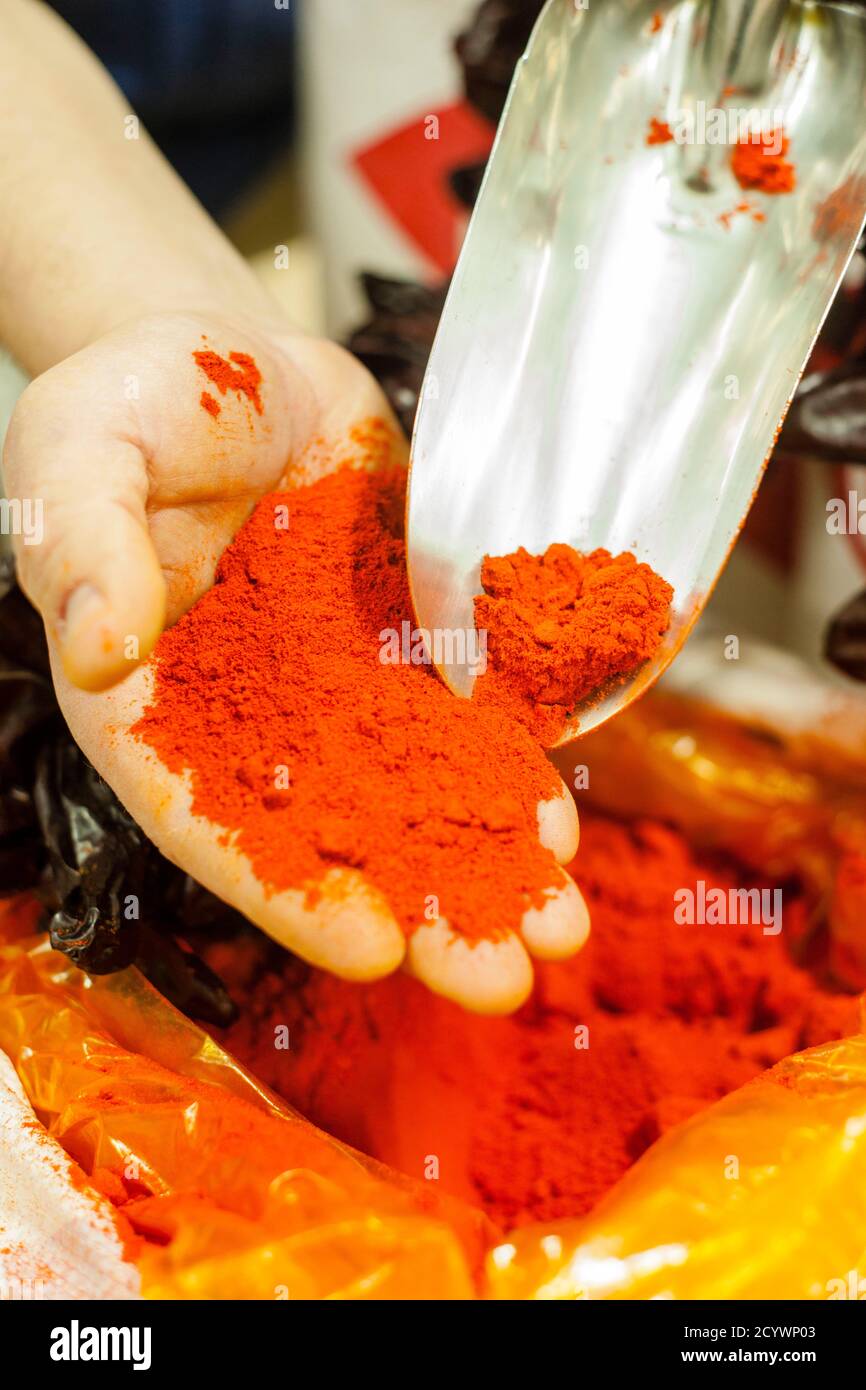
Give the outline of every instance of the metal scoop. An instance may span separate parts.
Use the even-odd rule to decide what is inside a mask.
[[[517,70],[429,362],[414,435],[407,516],[409,571],[417,618],[445,681],[460,695],[470,695],[474,679],[473,610],[482,556],[507,554],[521,545],[535,555],[560,540],[580,549],[630,550],[653,566],[675,589],[673,624],[656,659],[613,693],[575,712],[583,733],[618,712],[668,665],[706,601],[747,512],[789,401],[860,234],[866,205],[866,18],[852,7],[767,0],[548,0]],[[791,193],[744,192],[732,173],[730,136],[785,127],[797,185]],[[674,140],[649,146],[645,140],[651,117],[669,124]]]

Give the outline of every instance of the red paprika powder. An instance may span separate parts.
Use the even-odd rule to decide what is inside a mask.
[[[796,183],[795,165],[785,158],[790,146],[790,139],[780,130],[764,133],[757,143],[748,135],[734,145],[731,157],[731,166],[735,177],[743,189],[753,189],[771,194],[787,193],[794,190]]]
[[[555,878],[554,858],[536,840],[536,804],[558,792],[558,778],[527,730],[470,701],[457,701],[428,666],[380,660],[389,633],[411,617],[402,533],[404,478],[402,471],[369,472],[346,469],[301,489],[264,498],[220,561],[215,585],[157,644],[155,702],[135,728],[172,769],[192,773],[193,811],[224,827],[269,889],[312,887],[332,865],[351,865],[383,891],[407,934],[424,921],[425,899],[433,893],[452,927],[466,934],[502,933],[517,926],[527,901],[540,903]]]
[[[262,375],[252,356],[242,352],[230,352],[227,359],[209,348],[192,352],[197,365],[211,383],[224,395],[230,390],[247,399],[259,415],[264,412],[259,390],[262,380]],[[218,415],[220,410],[219,402],[208,392],[202,392],[199,404],[212,415]]]
[[[649,121],[645,142],[649,146],[672,142],[675,137],[668,123],[652,116]]]
[[[518,1013],[506,1018],[478,1018],[399,974],[371,985],[353,985],[312,969],[250,930],[248,937],[202,947],[209,962],[223,976],[240,1005],[240,1017],[221,1039],[245,1064],[319,1126],[416,1178],[430,1178],[431,1159],[436,1159],[435,1188],[479,1204],[503,1226],[580,1215],[590,1209],[659,1135],[795,1050],[857,1031],[857,1002],[851,996],[827,994],[790,959],[788,945],[807,929],[808,914],[793,889],[785,894],[785,932],[764,936],[759,925],[678,925],[674,919],[675,893],[698,882],[725,890],[743,884],[742,869],[693,853],[678,832],[647,819],[628,826],[587,811],[575,871],[590,906],[594,929],[583,952],[568,961],[538,966],[535,995]],[[289,1027],[290,1050],[274,1047],[277,1025]]]
[[[626,678],[654,654],[670,624],[671,585],[628,552],[615,557],[602,548],[584,556],[565,544],[554,544],[541,556],[531,556],[523,547],[510,556],[485,558],[480,574],[484,593],[475,600],[476,626],[488,632],[489,665],[483,679],[476,682],[475,699],[494,704],[527,723],[538,739],[548,747],[558,739],[577,704],[616,681]]]
[[[537,803],[560,794],[560,780],[524,724],[494,701],[455,699],[412,644],[409,660],[391,661],[392,638],[411,617],[403,534],[405,474],[392,468],[378,471],[343,469],[308,486],[264,498],[221,559],[214,587],[157,643],[154,703],[134,728],[172,770],[191,772],[192,810],[224,828],[268,890],[315,887],[331,866],[351,866],[384,893],[407,935],[423,923],[430,894],[452,928],[469,937],[502,935],[516,927],[528,906],[541,906],[559,877],[552,854],[537,841]],[[546,591],[557,598],[551,621],[564,619],[568,584],[595,587],[600,597],[577,608],[597,628],[593,644],[587,627],[580,628],[582,647],[563,641],[567,666],[556,692],[567,705],[569,684],[613,675],[619,659],[635,664],[663,624],[664,584],[646,608],[647,569],[625,559],[567,564],[559,546],[554,560],[508,562],[509,575],[532,579],[531,609],[541,611]],[[494,565],[487,577],[500,586],[490,611],[493,653],[501,633],[502,679],[517,668],[508,660],[506,600]],[[631,630],[605,635],[614,615]],[[538,686],[541,655],[530,670]],[[542,658],[555,667],[557,658],[544,648]],[[364,434],[377,441],[382,433],[371,426]],[[535,689],[518,692],[525,705]],[[587,670],[576,670],[583,651]]]

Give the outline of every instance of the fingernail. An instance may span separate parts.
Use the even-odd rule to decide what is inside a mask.
[[[62,608],[57,625],[57,636],[65,645],[77,635],[83,635],[87,629],[100,622],[105,622],[110,614],[109,605],[103,593],[96,586],[89,582],[82,582],[71,593]]]
[[[73,685],[89,691],[100,691],[115,683],[130,668],[125,659],[116,613],[106,597],[97,587],[87,582],[83,582],[70,593],[56,630],[63,671]]]

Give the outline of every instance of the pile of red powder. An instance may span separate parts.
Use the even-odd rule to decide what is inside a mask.
[[[771,194],[791,193],[796,185],[796,172],[794,164],[786,158],[790,145],[790,139],[780,130],[767,133],[757,142],[746,136],[733,147],[731,165],[734,175],[741,187]]]
[[[655,117],[650,117],[644,143],[650,146],[672,142],[675,138],[669,124]]]
[[[310,485],[264,498],[221,559],[215,585],[156,645],[154,701],[134,728],[173,772],[190,772],[193,812],[224,828],[268,890],[307,888],[312,894],[329,868],[351,867],[384,893],[407,934],[423,923],[431,896],[452,928],[468,937],[496,937],[516,928],[527,906],[540,906],[559,878],[553,855],[538,843],[537,804],[560,793],[559,778],[523,721],[541,699],[545,728],[558,728],[578,695],[644,660],[661,638],[671,591],[647,566],[598,552],[584,559],[561,545],[537,561],[524,552],[484,566],[491,597],[480,602],[479,615],[489,627],[490,673],[479,678],[476,689],[491,683],[491,699],[457,700],[413,647],[410,660],[392,660],[395,638],[412,619],[403,533],[405,474],[397,468],[374,472],[345,468]],[[512,708],[501,705],[505,688],[516,692]]]
[[[702,878],[709,888],[743,886],[742,871],[696,857],[677,833],[650,820],[628,826],[586,812],[575,870],[589,903],[594,929],[584,952],[567,962],[538,967],[536,994],[518,1014],[498,1020],[469,1015],[400,974],[367,986],[352,985],[307,967],[251,931],[248,937],[203,947],[208,961],[225,978],[241,1006],[240,1018],[222,1040],[239,1058],[318,1126],[415,1177],[435,1181],[447,1192],[479,1204],[502,1226],[585,1214],[664,1130],[734,1089],[792,1051],[858,1030],[855,999],[828,994],[791,962],[787,945],[806,921],[794,896],[786,892],[783,934],[765,937],[759,926],[675,925],[674,893]],[[274,1041],[282,1024],[289,1028],[289,1050],[280,1050]]]
[[[553,544],[540,556],[532,556],[523,548],[505,557],[486,557],[480,570],[484,593],[475,600],[476,627],[488,631],[489,666],[484,678],[476,683],[475,698],[497,706],[528,725],[541,744],[552,746],[563,732],[579,703],[635,673],[656,651],[670,625],[671,585],[628,552],[615,556],[603,548],[584,555],[565,544]]]

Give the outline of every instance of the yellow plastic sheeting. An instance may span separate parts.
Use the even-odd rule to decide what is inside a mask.
[[[46,945],[30,938],[0,946],[0,1047],[10,1054],[38,1115],[99,1188],[114,1196],[136,1235],[133,1253],[148,1296],[170,1298],[474,1298],[482,1290],[497,1299],[654,1298],[829,1298],[850,1287],[850,1271],[866,1272],[866,1038],[861,1036],[801,1053],[671,1132],[652,1147],[588,1219],[522,1230],[497,1245],[491,1223],[461,1203],[443,1199],[337,1143],[283,1106],[197,1026],[176,1013],[134,970],[102,979],[82,975]]]
[[[372,1165],[293,1114],[275,1107],[254,1080],[197,1027],[180,1016],[132,969],[112,978],[84,977],[47,946],[25,940],[0,948],[0,1047],[8,1053],[41,1120],[97,1186],[114,1197],[133,1230],[132,1247],[147,1296],[161,1298],[384,1298],[471,1299],[491,1229],[482,1216]],[[111,1016],[127,1042],[137,1040],[141,1053],[119,1043],[103,1022]]]
[[[205,1031],[167,1003],[164,997],[134,968],[111,975],[93,977],[75,967],[64,955],[51,949],[46,937],[36,938],[24,936],[0,949],[0,994],[49,993],[64,1004],[73,1001],[86,1011],[87,1016],[127,1050],[140,1053],[185,1076],[220,1084],[236,1095],[272,1111],[292,1113],[291,1108],[220,1047]],[[0,904],[0,940],[8,935],[3,908]]]
[[[847,849],[866,850],[866,763],[843,762],[817,740],[792,739],[747,725],[719,711],[673,695],[656,692],[589,735],[580,746],[592,774],[586,797],[599,808],[626,819],[648,815],[673,822],[696,846],[729,852],[770,880],[796,874],[817,891],[830,885],[837,853]],[[567,768],[566,753],[558,755]]]
[[[656,691],[585,738],[580,756],[593,771],[585,797],[601,810],[628,819],[647,815],[675,824],[695,846],[731,854],[763,879],[782,881],[794,876],[802,883],[816,923],[826,922],[829,933],[829,964],[838,981],[854,989],[866,988],[866,747],[841,751],[819,733],[792,735],[755,726],[678,696]],[[561,772],[570,783],[574,749],[557,754]]]
[[[654,1145],[589,1217],[578,1222],[526,1228],[495,1249],[487,1261],[491,1296],[501,1299],[824,1299],[849,1296],[851,1270],[866,1276],[866,1038],[859,1036],[797,1054],[672,1132]]]

